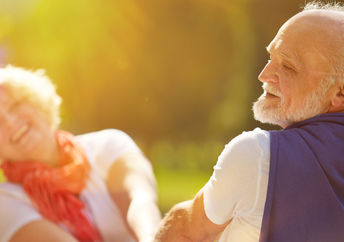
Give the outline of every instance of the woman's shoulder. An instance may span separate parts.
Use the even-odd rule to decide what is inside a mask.
[[[122,150],[129,150],[127,149],[135,150],[139,150],[136,144],[130,136],[126,133],[120,130],[116,129],[103,129],[105,130],[96,131],[76,136],[78,141],[87,148],[91,149],[95,149],[100,152],[108,152],[112,153],[115,152],[119,152]]]
[[[7,182],[0,183],[0,204],[1,206],[2,204],[1,203],[7,201],[14,200],[29,204],[31,204],[30,200],[26,193],[24,191],[22,187],[22,186],[19,185],[14,183],[8,182]]]
[[[25,193],[21,186],[17,184],[9,182],[2,182],[4,183],[0,183],[0,196],[4,196],[9,195],[21,197],[23,195],[25,195]]]
[[[95,131],[79,135],[76,136],[79,141],[82,142],[98,144],[106,144],[110,143],[115,144],[119,144],[127,142],[133,142],[132,138],[126,133],[118,129],[103,129],[105,130]]]
[[[106,173],[113,162],[117,160],[121,156],[126,153],[134,153],[141,152],[139,148],[130,136],[124,132],[120,130],[116,129],[106,129],[100,131],[92,132],[76,136],[78,141],[83,147],[90,162],[93,166],[102,171],[101,174]]]
[[[93,131],[90,132],[78,135],[77,136],[78,138],[93,137],[116,136],[120,136],[127,135],[124,131],[117,129],[105,129],[101,130]]]

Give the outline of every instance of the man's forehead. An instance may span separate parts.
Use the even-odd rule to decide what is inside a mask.
[[[284,37],[283,39],[283,34],[278,34],[270,43],[266,48],[267,52],[272,54],[276,51],[278,51],[278,54],[285,58],[290,59],[295,59],[296,62],[299,58],[296,46],[285,44],[287,45],[283,45],[285,41]]]
[[[295,28],[295,27],[302,26],[304,31],[309,31],[320,32],[328,36],[332,34],[331,38],[339,35],[343,35],[344,29],[344,12],[336,10],[310,10],[304,11],[299,13],[295,15],[286,22],[280,29],[286,28],[291,25]]]
[[[294,16],[284,23],[272,41],[267,48],[269,52],[274,49],[279,49],[281,45],[286,44],[290,47],[298,46],[298,47],[303,47],[309,50],[313,47],[316,48],[316,51],[320,51],[333,46],[338,47],[338,40],[342,46],[344,38],[340,38],[340,36],[344,35],[344,14],[340,14],[336,17],[329,15],[329,11],[305,11]],[[299,51],[303,51],[303,48]]]
[[[322,69],[318,71],[328,71],[329,62],[329,57],[335,48],[331,47],[335,45],[333,39],[328,39],[330,35],[326,29],[325,30],[308,20],[304,21],[301,19],[297,21],[291,20],[286,22],[280,29],[273,40],[271,42],[266,48],[269,53],[274,56],[279,56],[290,62],[297,67],[302,68],[306,67],[312,69],[317,68]]]
[[[277,49],[279,48],[282,43],[282,39],[281,38],[277,38],[277,35],[269,44],[266,48],[266,50],[270,53],[272,50]]]

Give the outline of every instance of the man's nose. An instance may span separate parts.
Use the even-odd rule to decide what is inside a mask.
[[[276,73],[276,68],[270,59],[267,64],[265,66],[261,72],[258,76],[258,78],[261,82],[266,83],[277,83],[279,78],[277,72]]]

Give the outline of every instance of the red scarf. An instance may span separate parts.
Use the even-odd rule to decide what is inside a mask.
[[[57,168],[53,168],[40,162],[32,161],[13,162],[5,161],[1,166],[8,181],[21,184],[23,188],[33,202],[44,217],[58,224],[62,224],[80,241],[101,241],[101,237],[98,231],[85,214],[85,206],[78,196],[84,187],[87,179],[90,168],[88,161],[82,148],[74,140],[74,136],[68,132],[62,131],[56,131],[56,138],[60,151],[61,157]]]

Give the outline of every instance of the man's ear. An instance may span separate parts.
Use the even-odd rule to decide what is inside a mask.
[[[336,92],[334,96],[331,100],[331,104],[329,110],[329,112],[340,112],[344,111],[344,85],[341,85],[336,91]]]

